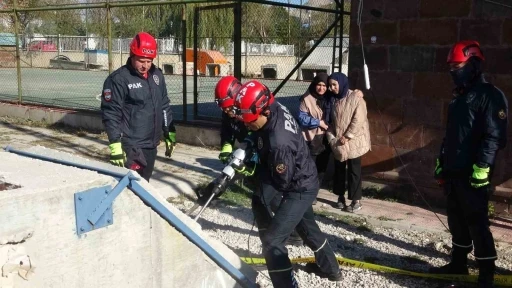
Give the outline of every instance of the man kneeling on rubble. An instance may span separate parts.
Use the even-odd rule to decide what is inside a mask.
[[[312,205],[319,191],[319,184],[315,164],[311,157],[306,143],[299,130],[298,124],[286,108],[276,101],[272,94],[266,86],[257,81],[249,81],[241,87],[236,97],[235,104],[239,118],[252,132],[251,137],[259,156],[260,162],[258,174],[260,179],[259,184],[263,195],[266,191],[273,190],[282,193],[283,197],[273,217],[269,217],[265,207],[252,206],[259,229],[259,235],[262,242],[263,251],[270,277],[274,287],[283,288],[298,287],[285,244],[286,240],[295,228],[306,245],[315,252],[316,263],[306,264],[306,270],[333,281],[342,281],[342,275],[334,253],[327,240],[325,235],[319,228],[315,220]]]

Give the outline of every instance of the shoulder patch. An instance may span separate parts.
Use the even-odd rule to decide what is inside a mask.
[[[107,100],[107,102],[111,101],[111,90],[109,89],[104,89],[103,94],[103,96],[106,102]]]
[[[280,174],[282,174],[286,171],[287,167],[285,164],[278,164],[276,167],[276,172]]]
[[[498,117],[503,120],[506,119],[507,116],[504,110],[502,108],[498,113]]]

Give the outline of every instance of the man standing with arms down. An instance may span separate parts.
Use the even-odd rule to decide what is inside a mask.
[[[254,145],[259,155],[260,162],[258,174],[262,196],[274,191],[284,194],[272,218],[265,208],[252,205],[258,227],[264,255],[271,280],[274,287],[279,288],[293,288],[298,287],[285,244],[286,240],[295,229],[308,247],[313,250],[317,263],[310,263],[305,269],[331,281],[342,281],[342,275],[334,253],[327,240],[325,234],[321,232],[315,220],[312,205],[319,191],[319,184],[315,164],[305,141],[294,118],[286,108],[276,101],[267,87],[257,81],[249,81],[242,86],[236,97],[235,103],[239,117],[250,130]]]
[[[444,188],[447,199],[447,213],[450,232],[452,236],[452,245],[451,262],[444,266],[429,269],[431,273],[442,274],[468,274],[467,255],[474,249],[474,255],[479,267],[478,287],[493,287],[496,255],[493,236],[489,228],[488,207],[489,199],[492,192],[490,182],[494,169],[498,150],[503,149],[506,145],[508,114],[508,104],[505,95],[497,88],[484,80],[481,68],[484,56],[477,41],[460,41],[454,45],[449,53],[447,61],[450,66],[450,73],[456,86],[453,100],[449,103],[446,133],[435,169],[435,177]]]
[[[136,171],[145,179],[149,181],[153,171],[157,153],[157,147],[160,142],[163,130],[166,147],[166,156],[171,157],[175,147],[176,130],[174,126],[164,77],[161,71],[152,63],[157,53],[157,45],[155,40],[149,33],[141,32],[135,36],[130,45],[130,55],[126,64],[115,71],[105,80],[103,88],[101,107],[104,123],[110,144],[110,162],[114,165],[128,168]]]

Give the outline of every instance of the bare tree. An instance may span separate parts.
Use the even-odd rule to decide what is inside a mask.
[[[19,28],[21,33],[24,33],[30,23],[35,20],[39,18],[39,12],[18,12],[18,22]],[[28,7],[37,7],[41,5],[42,0],[16,0],[17,8]],[[7,19],[11,27],[14,27],[15,21],[15,14],[9,14]],[[4,5],[7,7],[13,7],[13,0],[4,0]]]

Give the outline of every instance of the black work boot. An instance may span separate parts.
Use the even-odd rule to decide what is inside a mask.
[[[494,287],[493,281],[494,282],[495,265],[495,261],[494,259],[492,260],[478,260],[479,270],[478,282],[477,287],[480,288],[490,288]]]
[[[451,274],[468,275],[469,273],[467,265],[467,253],[463,251],[460,251],[460,249],[454,248],[451,255],[451,262],[443,266],[439,267],[433,267],[429,269],[429,273],[434,274]]]
[[[315,263],[307,263],[304,269],[305,272],[319,276],[321,278],[327,278],[328,280],[337,282],[343,280],[343,276],[342,275],[341,270],[339,270],[335,273],[333,274],[329,274],[322,272],[319,266]]]

